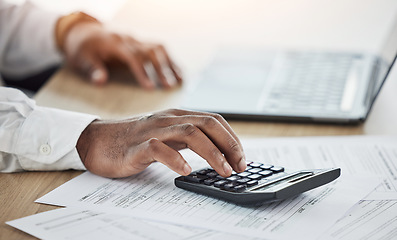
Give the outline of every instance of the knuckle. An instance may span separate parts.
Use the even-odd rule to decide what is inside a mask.
[[[137,40],[131,36],[129,35],[125,35],[125,40],[133,44],[137,43]]]
[[[219,150],[220,149],[214,147],[213,149],[212,147],[209,151],[210,155],[215,159],[219,159],[219,157],[221,154]]]
[[[194,125],[190,123],[186,123],[181,126],[183,134],[188,137],[193,135],[197,133],[197,129]]]
[[[220,122],[224,121],[224,119],[220,114],[214,113],[208,113],[208,115]]]
[[[229,146],[230,150],[237,153],[241,151],[241,149],[239,143],[233,139],[234,140],[230,140],[229,142]]]
[[[174,115],[177,115],[180,111],[181,110],[174,108],[170,108],[172,109],[167,110],[167,113]]]
[[[209,128],[215,127],[218,123],[218,121],[215,117],[209,116],[209,117],[207,116],[203,118],[203,122],[204,126],[208,127]]]
[[[152,43],[150,47],[153,49],[157,49],[156,50],[164,48],[163,45],[162,45],[158,43]]]
[[[144,51],[147,55],[153,58],[157,55],[156,54],[155,49],[150,47],[151,48],[145,48]]]
[[[213,114],[212,116],[220,122],[223,121],[225,121],[225,119],[223,118],[224,117],[219,114]]]
[[[152,138],[148,140],[147,143],[147,149],[149,152],[153,152],[152,153],[157,151],[158,150],[158,146],[159,140],[155,138]]]
[[[156,126],[168,126],[173,125],[173,119],[167,116],[159,116],[154,119],[153,119]]]
[[[123,40],[122,36],[120,34],[114,33],[110,33],[110,38],[116,42],[122,42]]]

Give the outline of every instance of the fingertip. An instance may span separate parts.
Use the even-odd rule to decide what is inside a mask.
[[[245,170],[247,166],[247,164],[245,158],[243,157],[238,164],[238,170],[241,172],[245,171]]]
[[[232,169],[230,165],[225,161],[223,164],[223,168],[225,176],[230,176],[232,173]]]
[[[107,78],[107,74],[103,70],[99,69],[94,69],[96,70],[92,71],[91,76],[91,81],[95,84],[96,84],[100,85],[105,83]]]
[[[143,74],[141,74],[135,73],[135,74],[136,79],[140,87],[141,86],[143,89],[148,90],[152,90],[156,88],[156,86],[154,82],[148,77]],[[132,72],[133,74],[134,74],[134,72]]]
[[[183,167],[183,175],[185,175],[185,176],[190,174],[192,170],[192,169],[186,162]]]
[[[141,84],[142,87],[146,90],[151,91],[155,89],[155,85],[153,83],[149,82],[150,83]]]

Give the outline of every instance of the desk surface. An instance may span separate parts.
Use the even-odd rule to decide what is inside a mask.
[[[164,1],[153,0],[144,2],[134,1],[129,2],[117,16],[112,24],[127,32],[138,33],[142,36],[164,42],[185,73],[187,81],[198,72],[214,48],[214,44],[221,44],[225,42],[233,44],[273,45],[282,46],[307,47],[310,38],[313,46],[343,49],[372,49],[383,39],[370,36],[363,26],[370,27],[384,35],[386,29],[381,21],[390,21],[397,8],[396,2],[387,0],[377,1],[319,1],[301,0],[288,3],[281,1],[247,1],[209,1],[201,5],[197,2],[178,0],[167,1],[169,11],[159,11],[164,5]],[[39,105],[95,114],[105,118],[118,118],[170,108],[178,107],[184,96],[186,85],[174,90],[146,92],[117,76],[113,76],[113,81],[104,87],[94,87],[67,69],[61,69],[41,90],[35,98]],[[393,134],[397,134],[397,129],[394,124],[397,120],[397,111],[394,105],[397,100],[397,71],[393,70],[373,108],[372,113],[364,124],[352,126],[292,123],[233,121],[229,123],[240,137],[314,136],[328,135]],[[48,205],[35,204],[34,200],[79,174],[78,170],[63,172],[39,172],[7,174],[0,174],[1,203],[0,212],[0,239],[29,239],[33,237],[8,226],[3,222],[56,208]],[[233,38],[231,24],[240,32],[240,37]],[[358,24],[363,25],[352,35],[349,31]],[[268,35],[254,28],[259,26],[267,30]],[[126,26],[127,19],[135,23],[134,27]],[[330,38],[331,35],[347,36],[345,38]],[[184,26],[179,23],[182,16],[186,21]],[[334,27],[330,20],[338,26],[345,25],[341,29]],[[239,11],[239,6],[244,2],[244,11]],[[227,11],[221,11],[221,6],[228,6]],[[268,22],[279,22],[276,27]],[[372,13],[363,20],[363,16],[369,12]],[[188,25],[196,27],[193,33]],[[212,8],[208,8],[209,2],[213,2]],[[250,37],[253,33],[257,33],[255,38]],[[290,21],[284,19],[288,14]],[[254,39],[251,43],[245,39]],[[198,47],[193,47],[196,43],[200,43]],[[206,18],[200,17],[205,12]],[[278,16],[275,11],[282,12]],[[333,16],[338,14],[338,20]],[[327,8],[329,12],[321,10]],[[359,9],[353,12],[354,7]],[[217,28],[223,29],[220,33]]]

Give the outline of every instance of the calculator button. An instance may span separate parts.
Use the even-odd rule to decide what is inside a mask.
[[[240,184],[244,184],[252,180],[249,178],[243,178],[236,181],[236,182]]]
[[[214,170],[211,169],[203,169],[196,172],[196,173],[200,175],[206,175]]]
[[[214,179],[205,179],[204,182],[205,185],[213,185],[214,183],[215,182],[218,180]]]
[[[258,180],[262,178],[262,175],[258,174],[251,174],[253,175],[249,175],[248,178],[255,180]]]
[[[238,184],[234,183],[228,183],[222,186],[221,187],[221,188],[226,190],[229,191],[234,191],[234,187]]]
[[[237,186],[236,186],[232,189],[236,192],[243,192],[246,188],[246,186],[244,185],[239,185]]]
[[[228,181],[224,180],[220,180],[214,183],[214,185],[215,187],[220,188],[224,186],[224,185],[228,183]]]
[[[236,175],[242,177],[246,177],[252,174],[249,172],[243,172]]]
[[[191,174],[189,175],[184,177],[185,180],[189,182],[197,183],[201,183],[202,182],[207,178],[209,177],[198,175]]]
[[[248,170],[248,172],[253,173],[257,173],[263,170],[260,168],[251,168],[253,169]]]
[[[261,166],[263,164],[259,163],[253,162],[248,165],[251,167],[256,168]]]
[[[214,178],[218,176],[219,174],[215,171],[213,171],[208,173],[205,175],[211,178]]]
[[[215,177],[217,178],[215,179],[220,180],[225,180],[226,178],[219,175]]]
[[[256,180],[252,180],[246,183],[247,188],[248,187],[251,187],[257,185],[258,183],[258,181]]]
[[[234,182],[238,180],[239,179],[241,178],[238,176],[232,176],[227,178],[225,178],[229,181]]]
[[[281,172],[285,171],[284,170],[284,168],[282,167],[277,166],[273,166],[270,170],[276,173]]]
[[[274,166],[269,164],[268,164],[264,164],[259,167],[265,170],[269,170]]]
[[[274,173],[272,171],[268,170],[264,170],[258,173],[259,174],[263,176],[263,177],[267,177],[272,175]]]

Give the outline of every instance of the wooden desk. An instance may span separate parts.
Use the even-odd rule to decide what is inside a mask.
[[[130,1],[117,16],[112,25],[118,25],[120,29],[164,42],[185,73],[187,82],[197,73],[208,58],[215,44],[227,42],[234,44],[273,45],[307,47],[310,38],[316,38],[315,47],[329,46],[340,49],[372,48],[376,41],[380,41],[382,37],[376,38],[362,30],[369,25],[380,33],[384,33],[385,28],[380,27],[382,21],[391,20],[390,15],[397,8],[395,2],[385,0],[381,1],[329,1],[323,4],[334,2],[334,11],[338,12],[338,20],[331,16],[327,19],[321,17],[324,12],[317,12],[319,1],[301,0],[292,1],[286,5],[284,1],[250,1],[251,5],[244,1],[208,1],[202,5],[197,2],[171,0],[167,2],[168,11],[160,11],[160,6],[164,7],[165,1],[143,1]],[[119,118],[174,107],[178,107],[184,96],[186,85],[171,91],[160,91],[146,92],[126,82],[116,79],[104,87],[94,87],[67,69],[61,69],[35,97],[39,105],[95,114],[105,118]],[[381,93],[368,120],[364,124],[352,126],[263,122],[251,122],[233,121],[229,123],[240,137],[316,136],[323,135],[390,134],[397,134],[397,110],[394,103],[397,103],[397,71],[393,70],[392,74]],[[31,239],[32,237],[20,231],[8,226],[3,222],[53,209],[57,207],[36,204],[32,201],[81,173],[77,171],[67,171],[65,172],[48,172],[0,174],[1,203],[0,212],[0,239]],[[221,21],[216,21],[220,12],[225,23],[234,24],[240,34],[235,36],[228,25],[223,26]],[[358,24],[363,25],[351,36],[346,31]],[[334,28],[327,20],[348,26],[342,29]],[[187,26],[179,24],[181,17],[187,25],[194,26],[194,33]],[[331,35],[348,36],[342,39],[329,39]],[[362,15],[372,12],[373,17],[362,19]],[[311,22],[316,22],[327,27],[326,31]],[[284,19],[287,15],[291,16],[293,25]],[[222,6],[229,6],[228,11],[219,12]],[[126,22],[136,23],[135,27],[126,26]],[[258,26],[267,31],[268,35],[258,30]],[[207,9],[205,4],[214,4],[212,9]],[[276,15],[273,11],[281,11],[282,15]],[[373,11],[374,5],[378,6],[378,11]],[[353,7],[359,8],[358,12],[352,11]],[[313,16],[316,21],[303,16]],[[217,27],[222,27],[222,32],[217,31]],[[300,32],[302,36],[296,31],[297,24]],[[237,7],[244,2],[244,8]],[[346,5],[346,9],[336,10]],[[276,27],[269,23],[279,23]],[[377,18],[376,24],[370,22]],[[260,35],[253,35],[256,31]],[[188,3],[195,5],[190,7]],[[300,16],[299,11],[303,11]],[[198,43],[198,47],[193,46]]]
[[[97,114],[104,118],[118,118],[149,111],[153,111],[178,106],[178,100],[183,94],[183,87],[168,92],[158,91],[149,93],[130,85],[119,82],[113,82],[103,88],[95,88],[79,77],[67,70],[63,69],[36,95],[37,103],[41,105]],[[31,236],[9,226],[4,222],[45,211],[51,210],[57,207],[33,203],[35,200],[60,185],[81,173],[77,171],[67,171],[65,172],[35,172],[4,174],[0,174],[0,187],[1,191],[0,198],[1,205],[0,209],[0,239],[31,239]],[[363,125],[353,126],[345,126],[302,124],[272,123],[257,122],[229,122],[240,137],[246,137],[304,136],[321,135],[350,135],[363,133]]]

